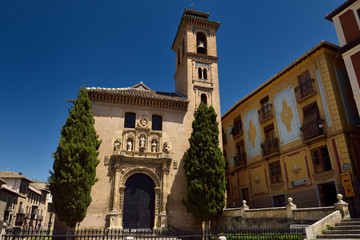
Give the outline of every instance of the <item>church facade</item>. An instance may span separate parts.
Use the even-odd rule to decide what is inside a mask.
[[[86,217],[80,224],[80,228],[93,227],[119,229],[165,229],[169,227],[174,227],[179,229],[199,227],[201,223],[193,218],[191,214],[187,212],[182,202],[187,197],[186,180],[183,168],[183,157],[189,146],[188,139],[192,131],[193,113],[201,101],[214,107],[220,124],[220,109],[216,43],[216,32],[221,23],[208,20],[209,14],[185,9],[171,49],[176,52],[175,93],[153,91],[142,82],[130,88],[88,88],[88,94],[92,102],[96,131],[102,141],[99,151],[100,162],[98,166],[96,175],[99,180],[92,188],[92,202],[87,211]]]

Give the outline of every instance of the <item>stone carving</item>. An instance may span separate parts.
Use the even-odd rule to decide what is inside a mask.
[[[170,146],[171,145],[167,142],[165,142],[163,146],[163,152],[167,154],[169,154],[171,149]]]
[[[151,152],[156,153],[157,151],[157,141],[155,140],[153,140],[151,146]]]
[[[288,105],[285,99],[282,102],[283,107],[282,108],[281,116],[281,120],[285,125],[288,132],[291,132],[291,122],[293,118],[293,114],[292,110]]]
[[[139,147],[141,148],[145,148],[146,139],[144,135],[142,134],[140,137]]]
[[[107,166],[108,166],[110,161],[110,157],[106,155],[104,158],[104,165]]]
[[[173,162],[173,168],[176,170],[178,166],[177,161],[175,159]]]
[[[146,128],[148,125],[148,120],[145,118],[141,118],[138,123],[139,126],[143,128]]]
[[[127,151],[132,151],[133,149],[133,140],[132,139],[128,139],[127,144]]]
[[[114,143],[114,152],[115,152],[119,153],[121,149],[121,140],[120,139],[116,139]]]

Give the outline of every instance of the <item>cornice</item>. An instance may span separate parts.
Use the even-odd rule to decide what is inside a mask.
[[[184,102],[185,101],[169,100],[162,100],[142,98],[140,97],[123,96],[106,93],[100,93],[88,92],[89,97],[91,101],[110,103],[116,104],[120,104],[133,105],[145,107],[160,108],[178,110],[183,111],[187,111],[188,103],[188,101]]]

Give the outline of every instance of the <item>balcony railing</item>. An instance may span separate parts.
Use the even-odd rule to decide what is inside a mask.
[[[279,142],[278,138],[275,138],[271,140],[265,140],[261,145],[263,156],[267,156],[274,153],[278,153],[279,151]]]
[[[234,157],[235,165],[237,167],[241,167],[246,166],[246,153],[244,153],[246,152],[242,153],[239,155]]]
[[[262,122],[267,119],[271,117],[273,117],[273,115],[272,104],[267,104],[267,105],[263,107],[258,111],[259,117],[259,121]]]
[[[294,89],[295,93],[296,99],[298,102],[305,98],[306,97],[314,93],[316,93],[315,84],[314,79],[309,79],[304,82],[300,84]]]
[[[242,135],[242,128],[240,124],[237,124],[233,126],[232,129],[231,133],[233,136],[234,137],[241,135]]]
[[[310,122],[304,124],[300,129],[302,132],[303,136],[303,140],[308,140],[310,139],[324,134],[324,119],[317,119]]]
[[[13,205],[11,204],[7,205],[6,204],[5,211],[12,212],[14,211]]]

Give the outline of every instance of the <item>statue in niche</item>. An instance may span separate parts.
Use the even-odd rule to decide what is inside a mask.
[[[116,139],[114,143],[114,152],[120,152],[121,146],[121,140],[120,139]]]
[[[163,152],[167,154],[171,153],[170,152],[170,146],[168,142],[165,142],[163,146]]]
[[[140,148],[145,148],[145,144],[146,140],[144,135],[141,135],[140,138]]]
[[[128,139],[127,144],[127,149],[128,151],[132,151],[133,146],[132,139]]]
[[[157,151],[157,141],[155,140],[153,140],[151,146],[151,152],[152,152],[156,153]]]

